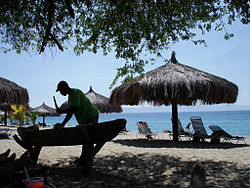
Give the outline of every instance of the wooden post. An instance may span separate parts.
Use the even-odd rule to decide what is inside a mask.
[[[45,124],[45,114],[43,114],[43,127]]]
[[[5,110],[4,115],[5,113],[4,118],[5,116],[4,121],[4,125],[7,126],[7,116],[8,118],[7,114],[7,110],[6,112]]]
[[[173,140],[174,142],[178,142],[179,141],[178,138],[178,114],[177,105],[177,101],[173,100],[172,103],[172,124],[173,136]]]

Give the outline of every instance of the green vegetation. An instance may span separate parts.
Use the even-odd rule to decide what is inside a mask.
[[[35,122],[38,116],[38,113],[36,112],[30,112],[26,111],[26,110],[25,106],[21,105],[18,107],[15,105],[11,105],[11,106],[14,110],[14,111],[10,118],[12,121],[15,120],[17,120],[19,122],[19,126],[20,126],[25,122],[23,121],[30,122],[35,126]]]
[[[1,40],[0,47],[2,51],[6,52],[14,50],[18,53],[25,51],[44,52],[46,47],[53,49],[57,47],[61,50],[67,49],[67,46],[74,46],[75,55],[79,55],[87,51],[95,53],[100,50],[105,55],[113,51],[115,52],[115,57],[125,59],[124,66],[117,69],[117,74],[112,85],[116,82],[119,77],[123,77],[125,82],[135,76],[133,75],[143,73],[145,64],[155,59],[147,59],[147,55],[152,54],[156,56],[161,56],[161,53],[167,50],[169,46],[182,40],[187,40],[191,41],[195,44],[206,44],[202,38],[197,38],[195,31],[200,30],[202,34],[212,30],[219,31],[223,31],[225,39],[228,39],[234,35],[227,32],[226,25],[238,20],[243,24],[249,24],[249,0],[142,0],[39,0],[35,1],[29,0],[6,0],[1,2],[0,10],[1,14],[0,23],[0,34]]]
[[[27,122],[31,121],[32,124],[35,125],[35,122],[38,116],[38,112],[26,112],[26,121],[29,121]]]
[[[26,112],[25,106],[21,105],[18,107],[15,105],[11,105],[11,106],[14,110],[14,111],[11,117],[11,120],[15,119],[18,120],[19,124],[19,126],[20,128],[23,123],[25,119],[25,110]]]

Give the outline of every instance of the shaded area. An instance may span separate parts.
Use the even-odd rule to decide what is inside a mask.
[[[185,148],[204,149],[228,149],[240,147],[247,147],[250,145],[243,144],[223,143],[216,144],[208,142],[202,142],[184,141],[180,141],[176,143],[171,140],[163,140],[165,139],[157,140],[137,139],[125,139],[127,140],[121,139],[115,139],[117,140],[112,140],[112,142],[128,146],[138,147],[155,148]]]
[[[68,163],[64,164],[60,161],[55,165],[51,167],[50,172],[49,181],[58,187],[134,187],[188,187],[190,184],[191,178],[191,173],[194,163],[190,161],[183,161],[179,158],[173,157],[166,155],[139,154],[135,155],[130,153],[124,153],[121,155],[116,155],[118,154],[104,156],[95,158],[93,174],[91,178],[81,178],[81,168],[72,166]],[[206,170],[207,187],[222,187],[226,188],[237,187],[250,187],[250,178],[249,167],[237,167],[236,164],[227,162],[216,162],[208,160],[202,162]]]

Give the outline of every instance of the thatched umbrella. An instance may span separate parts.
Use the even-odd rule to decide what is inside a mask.
[[[170,60],[166,64],[135,78],[135,80],[123,85],[116,87],[112,92],[110,99],[111,104],[120,105],[124,104],[127,105],[137,105],[140,103],[147,102],[153,104],[154,106],[167,105],[172,104],[173,136],[174,141],[178,141],[178,119],[177,104],[182,105],[195,105],[199,101],[203,104],[235,103],[238,93],[238,87],[233,83],[217,76],[205,72],[179,63],[175,57],[174,51]]]
[[[10,104],[3,103],[1,104],[0,105],[0,111],[3,111],[4,113],[4,117],[5,117],[4,121],[4,125],[7,126],[7,112],[11,112],[15,110],[12,109]]]
[[[28,94],[27,89],[24,88],[11,81],[4,78],[0,77],[0,104],[4,103],[11,104],[20,104],[24,105],[28,103],[29,99],[29,95]]]
[[[108,98],[93,91],[92,87],[90,87],[90,90],[85,94],[92,103],[93,104],[98,108],[101,113],[114,113],[114,112],[118,113],[122,112],[122,109],[120,105],[111,105],[109,102],[109,98]]]
[[[88,99],[99,109],[100,113],[114,113],[114,112],[118,113],[122,112],[122,109],[120,105],[111,105],[109,102],[109,98],[108,98],[93,91],[92,87],[90,87],[90,90],[85,94]],[[68,107],[68,101],[65,101],[60,107],[60,108],[65,109]]]
[[[32,110],[34,112],[38,112],[39,117],[40,116],[43,116],[43,124],[45,124],[45,117],[48,116],[59,116],[61,115],[57,113],[55,109],[46,105],[45,105],[44,101],[42,105],[37,107]]]

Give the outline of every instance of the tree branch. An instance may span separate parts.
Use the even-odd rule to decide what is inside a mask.
[[[71,3],[71,0],[65,0],[66,6],[69,12],[70,15],[74,20],[75,16],[74,11],[71,5],[72,1]]]
[[[53,24],[52,23],[54,15],[55,9],[54,5],[53,0],[48,0],[48,15],[47,13],[48,21],[47,28],[45,34],[45,36],[44,36],[40,52],[41,53],[42,51],[43,53],[47,44],[47,42],[49,38],[50,32],[51,34],[51,29]]]
[[[53,40],[55,42],[60,50],[63,51],[63,47],[62,46],[56,38],[56,36],[51,33],[49,35],[52,41]]]

